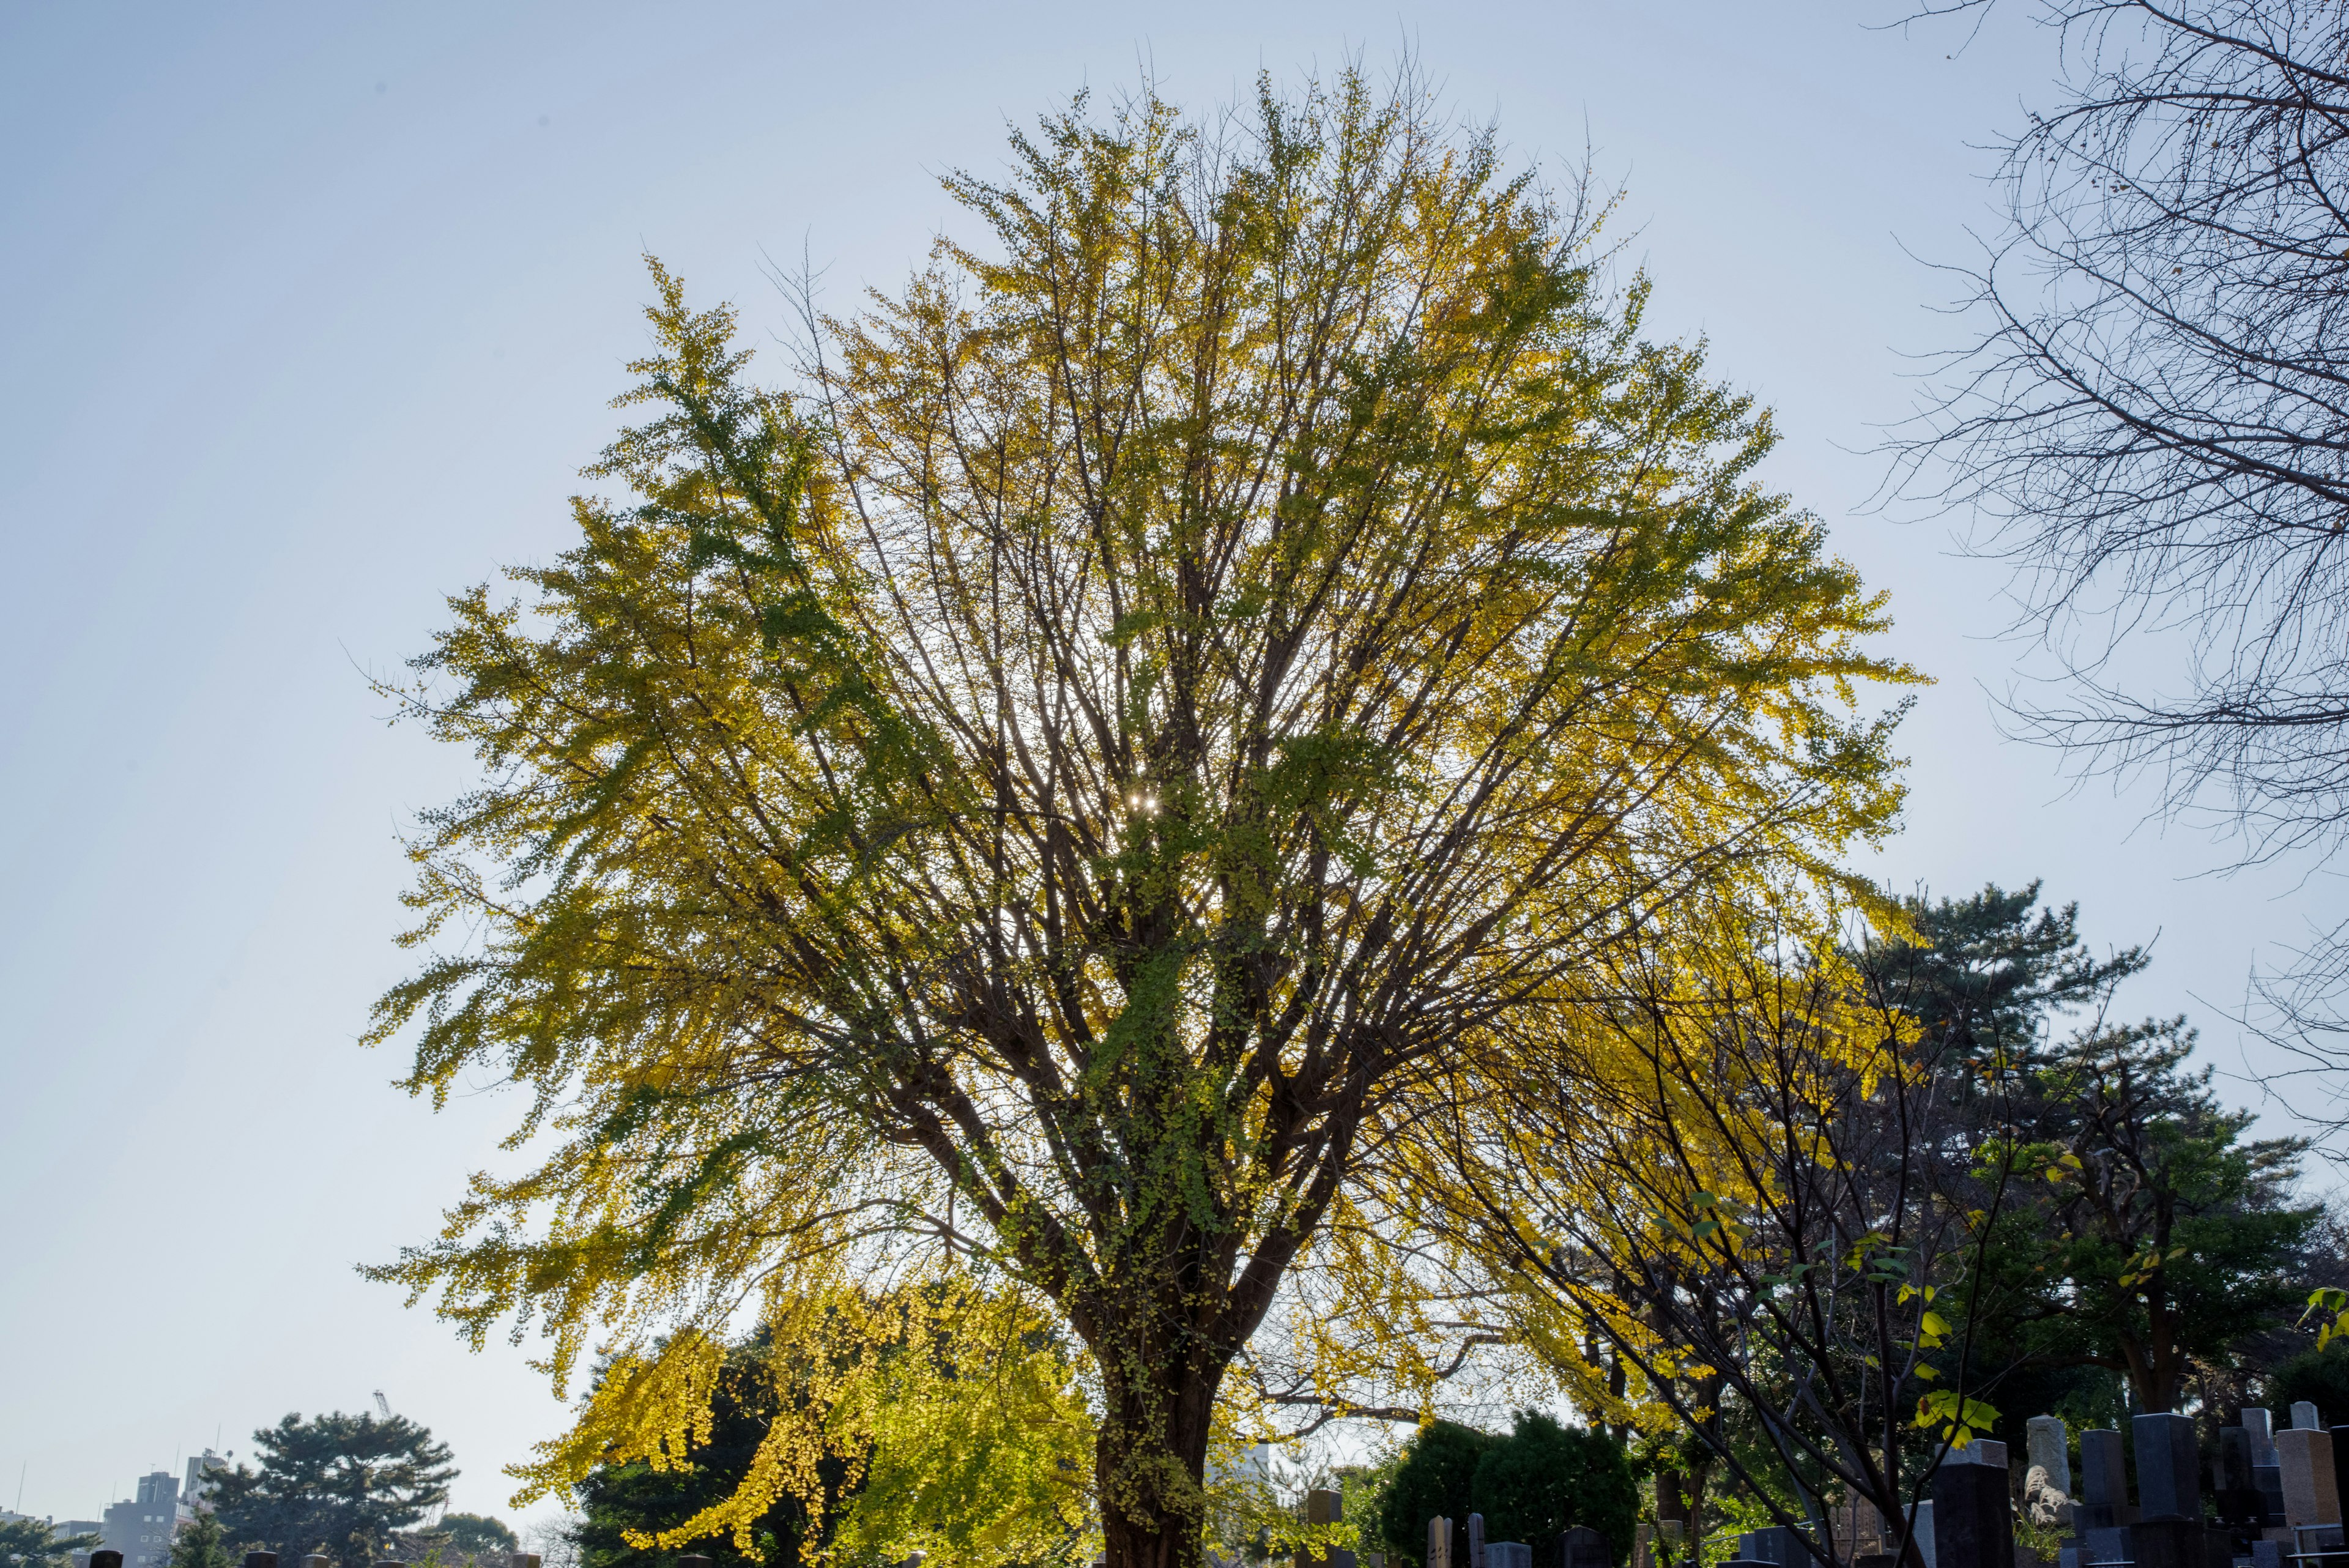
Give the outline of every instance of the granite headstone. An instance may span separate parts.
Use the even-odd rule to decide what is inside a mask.
[[[2317,1428],[2297,1427],[2276,1435],[2286,1524],[2295,1527],[2341,1523],[2342,1520],[2331,1434]]]

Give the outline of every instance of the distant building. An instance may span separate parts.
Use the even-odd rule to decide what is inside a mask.
[[[103,1548],[122,1552],[124,1568],[159,1568],[168,1559],[171,1540],[180,1522],[180,1482],[167,1471],[157,1471],[139,1479],[136,1500],[116,1503],[106,1510],[100,1532]]]
[[[210,1470],[227,1469],[227,1460],[208,1448],[200,1455],[191,1457],[187,1460],[186,1474],[179,1494],[177,1516],[180,1524],[192,1521],[195,1507],[211,1494],[215,1483],[207,1477]]]

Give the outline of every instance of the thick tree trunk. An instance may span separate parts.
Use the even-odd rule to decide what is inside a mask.
[[[1204,1469],[1215,1398],[1225,1362],[1204,1367],[1176,1356],[1170,1366],[1133,1368],[1132,1376],[1104,1376],[1105,1411],[1096,1445],[1096,1478],[1102,1511],[1106,1568],[1197,1568],[1202,1561],[1205,1518]]]

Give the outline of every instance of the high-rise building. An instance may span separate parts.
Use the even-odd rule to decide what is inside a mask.
[[[208,1448],[200,1455],[191,1457],[187,1460],[186,1474],[179,1494],[177,1516],[181,1524],[192,1521],[196,1505],[209,1496],[215,1483],[208,1478],[207,1471],[227,1468],[227,1460]]]
[[[155,1471],[140,1479],[135,1500],[116,1503],[106,1510],[101,1530],[103,1548],[122,1552],[124,1568],[159,1568],[168,1558],[171,1541],[179,1522],[180,1482],[168,1471]]]

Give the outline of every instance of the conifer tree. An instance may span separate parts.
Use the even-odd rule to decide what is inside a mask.
[[[168,1568],[237,1568],[219,1518],[210,1507],[198,1506],[192,1520],[174,1534],[168,1560]]]
[[[26,1518],[0,1521],[0,1568],[69,1568],[73,1552],[97,1547],[101,1538],[96,1535],[59,1536],[47,1521]]]
[[[333,1412],[305,1420],[296,1413],[253,1434],[260,1463],[211,1470],[211,1509],[227,1540],[238,1549],[267,1549],[292,1555],[320,1552],[358,1568],[382,1555],[392,1533],[413,1524],[448,1498],[448,1484],[457,1474],[447,1448],[422,1427],[399,1415],[386,1419]]]

